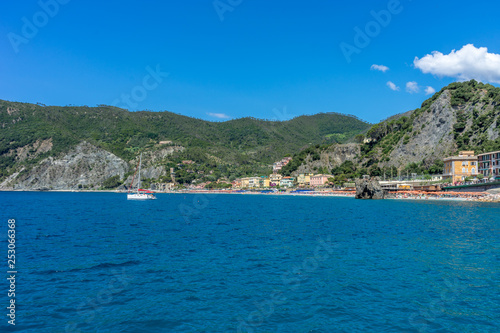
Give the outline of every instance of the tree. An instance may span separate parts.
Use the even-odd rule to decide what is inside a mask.
[[[430,166],[429,171],[430,174],[442,174],[444,169],[444,162],[441,160],[436,160],[433,165]]]
[[[365,138],[366,137],[362,134],[359,134],[355,136],[354,141],[357,143],[363,143]]]
[[[109,189],[115,188],[121,185],[122,183],[120,180],[120,176],[118,175],[114,176],[113,176],[107,179],[102,183],[102,187]]]
[[[370,169],[370,175],[373,176],[377,177],[382,176],[382,170],[378,167],[375,166]]]
[[[383,137],[384,136],[386,132],[386,128],[385,123],[383,124],[377,124],[373,126],[372,127],[367,133],[367,137],[368,137],[376,141]]]

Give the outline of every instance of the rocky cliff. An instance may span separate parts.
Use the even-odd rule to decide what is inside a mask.
[[[5,179],[0,185],[0,190],[61,190],[90,189],[99,189],[107,179],[116,176],[127,185],[131,184],[133,172],[139,161],[139,157],[127,162],[113,154],[84,141],[77,145],[68,152],[55,157],[50,156],[40,161],[31,168],[24,167]],[[183,151],[184,147],[176,146],[168,146],[164,148],[147,151],[143,154],[141,179],[156,179],[167,174],[166,168],[158,163],[175,152]],[[51,139],[43,142],[38,142],[33,146],[20,148],[15,151],[13,156],[16,160],[34,158],[40,154],[49,151],[51,146]]]
[[[356,161],[357,163],[360,152],[360,145],[352,143],[350,144],[339,144],[333,145],[324,150],[318,151],[319,159],[314,159],[314,155],[308,155],[306,158],[304,163],[300,165],[296,171],[292,172],[292,175],[296,177],[298,174],[305,173],[329,173],[332,168],[341,164],[347,160]]]
[[[45,158],[30,170],[25,169],[0,184],[0,188],[5,189],[27,190],[36,189],[68,190],[77,189],[79,185],[91,188],[99,187],[107,178],[118,175],[122,178],[129,169],[128,163],[114,155],[102,149],[96,147],[86,142],[82,142],[67,153],[57,158],[51,157]]]
[[[453,136],[453,126],[456,122],[455,111],[451,105],[451,95],[449,91],[445,91],[439,97],[431,106],[428,112],[423,113],[414,119],[412,125],[414,132],[409,135],[409,139],[406,143],[403,137],[399,142],[389,156],[390,161],[381,164],[399,167],[404,166],[409,163],[417,163],[423,160],[432,160],[439,159],[452,153],[456,148]]]
[[[422,163],[428,166],[435,161],[451,155],[460,150],[473,150],[477,153],[493,150],[500,148],[500,89],[489,85],[482,84],[472,80],[468,82],[451,84],[423,103],[421,108],[415,110],[400,119],[385,122],[372,127],[367,134],[372,141],[366,151],[365,158],[382,166],[394,166],[398,168],[403,167],[411,163]]]
[[[365,143],[346,145],[336,145],[327,148],[321,147],[309,153],[309,157],[296,167],[297,173],[310,172],[325,172],[344,160],[352,161],[357,169],[372,175],[381,175],[384,171],[389,173],[411,167],[414,173],[434,167],[438,168],[443,158],[455,154],[460,150],[473,150],[477,153],[500,150],[500,88],[472,81],[451,84],[424,102],[420,108],[391,117],[384,121],[375,125],[360,138]]]

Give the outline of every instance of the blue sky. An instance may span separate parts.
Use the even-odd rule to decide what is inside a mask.
[[[281,1],[253,0],[161,1],[27,0],[20,2],[3,1],[0,5],[0,99],[55,105],[84,105],[113,104],[133,110],[169,111],[193,117],[217,121],[245,117],[285,120],[295,116],[323,112],[337,112],[355,115],[370,122],[377,122],[394,114],[417,108],[429,96],[425,91],[429,86],[437,91],[451,82],[472,78],[497,85],[500,80],[500,25],[498,21],[500,3],[491,1],[430,1],[424,0],[354,1]],[[357,30],[371,35],[356,41]],[[346,57],[341,47],[357,50]],[[373,65],[386,66],[388,70],[371,69]],[[416,66],[415,57],[421,58],[429,55]],[[443,57],[430,56],[435,51],[441,52]],[[378,22],[373,13],[381,14]]]

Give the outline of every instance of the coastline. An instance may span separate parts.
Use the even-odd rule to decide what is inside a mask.
[[[465,202],[463,201],[477,202],[500,203],[500,195],[494,195],[486,193],[477,193],[473,195],[469,193],[465,194],[451,194],[447,192],[441,192],[432,194],[416,193],[405,193],[399,194],[389,193],[385,199],[390,200],[421,201],[446,201]],[[271,192],[231,190],[182,190],[180,191],[154,191],[158,194],[225,194],[248,195],[261,195],[284,196],[322,197],[335,197],[350,198],[354,199],[355,195],[355,191],[324,191],[298,192]],[[38,190],[16,189],[0,189],[0,192],[39,192],[62,193],[105,193],[126,194],[128,191],[106,190],[50,190],[42,191]]]

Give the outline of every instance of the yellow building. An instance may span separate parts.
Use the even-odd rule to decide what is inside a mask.
[[[250,177],[249,180],[249,187],[252,188],[259,188],[260,186],[260,177]]]
[[[241,178],[241,188],[249,188],[250,182],[250,178],[248,177],[244,178]]]
[[[307,174],[299,174],[299,176],[297,178],[297,182],[299,186],[309,186],[310,184],[310,177],[314,175],[311,173]]]
[[[266,188],[270,187],[270,179],[266,177],[264,178],[262,178],[262,187]]]
[[[474,151],[461,151],[458,156],[448,157],[444,159],[444,166],[443,179],[451,181],[453,183],[464,181],[468,177],[474,177],[478,175],[478,157],[474,155]]]
[[[282,175],[280,174],[274,173],[272,174],[271,174],[269,178],[270,180],[270,187],[273,183],[274,185],[272,186],[278,186],[282,178]]]

